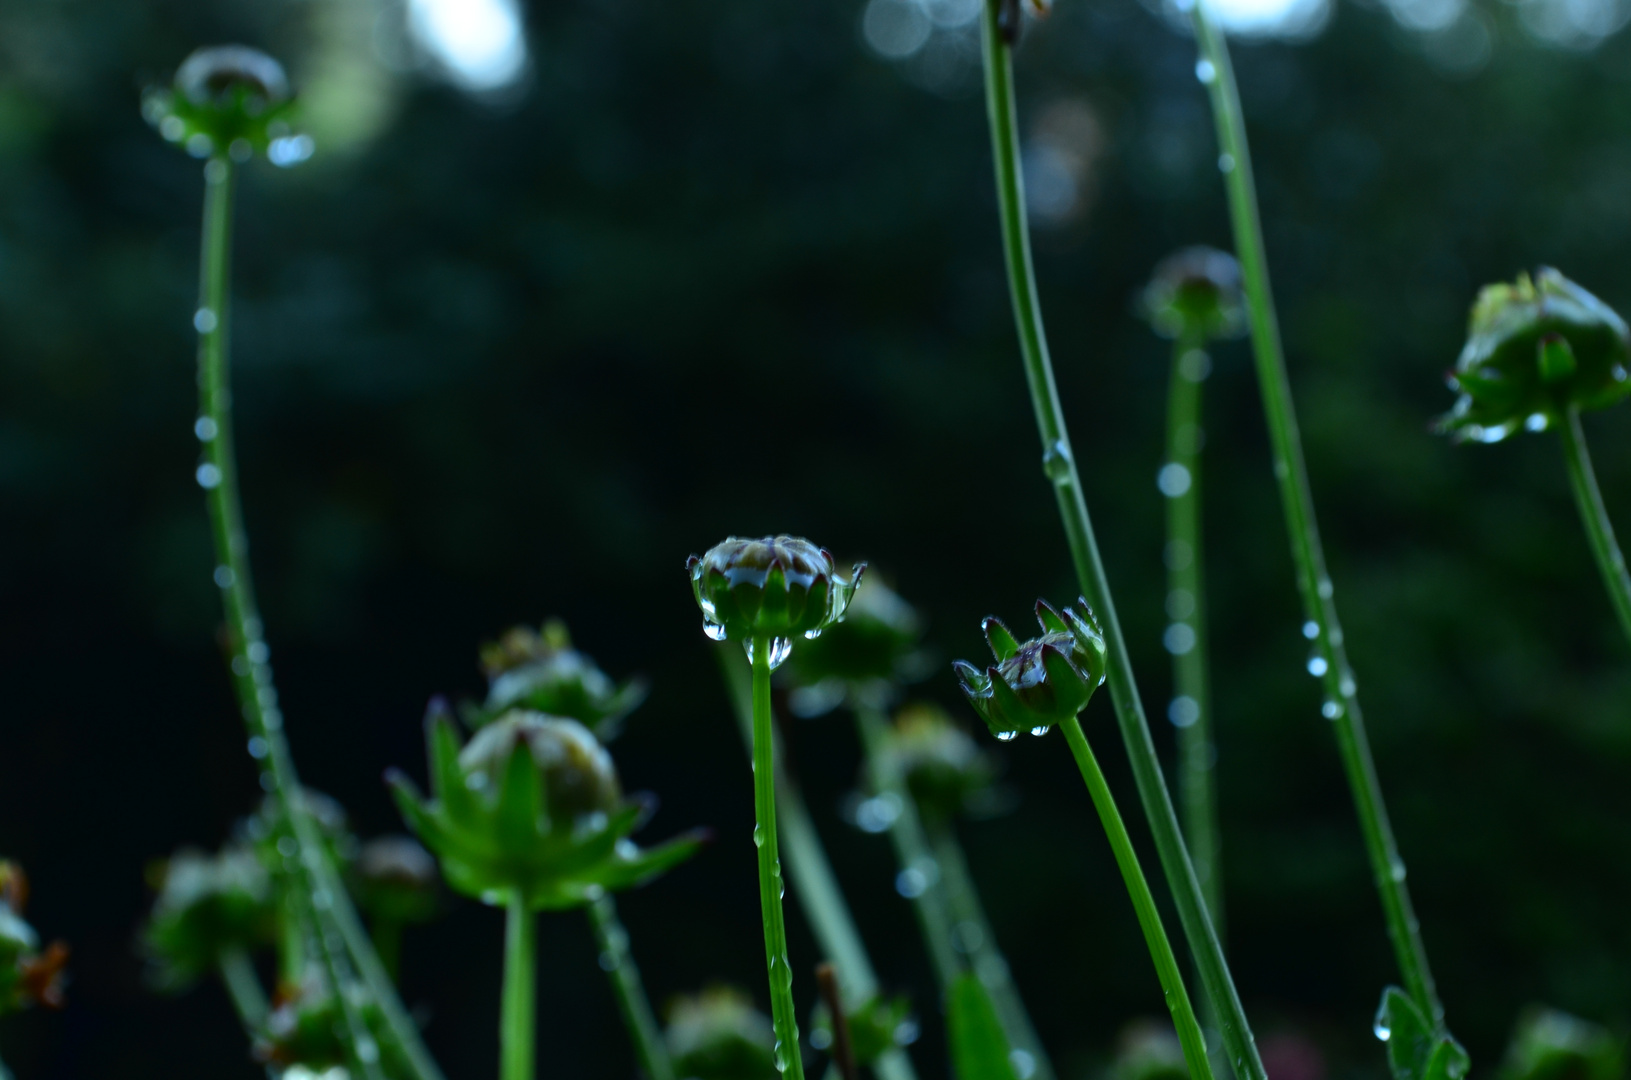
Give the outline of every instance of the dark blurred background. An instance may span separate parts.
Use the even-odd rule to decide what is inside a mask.
[[[611,674],[646,673],[654,689],[614,749],[627,786],[662,796],[648,841],[705,823],[720,839],[703,857],[623,901],[637,956],[657,1001],[723,979],[765,995],[746,764],[680,564],[725,535],[789,530],[876,565],[927,615],[942,658],[979,654],[978,617],[995,612],[1023,625],[1034,597],[1075,595],[1021,375],[1002,275],[970,0],[678,0],[189,2],[3,0],[0,19],[0,849],[34,876],[33,924],[74,946],[69,1007],[0,1021],[0,1046],[19,1077],[254,1077],[226,998],[213,984],[173,1000],[146,989],[132,939],[149,901],[143,865],[183,844],[218,845],[258,794],[213,634],[219,614],[192,434],[200,167],[144,126],[138,96],[199,44],[242,40],[283,57],[303,95],[317,154],[297,169],[247,168],[238,211],[235,337],[240,453],[256,570],[289,730],[304,779],[343,800],[364,835],[401,828],[379,777],[393,763],[423,777],[420,714],[432,693],[478,694],[477,644],[510,624],[558,614]],[[1316,501],[1383,780],[1451,1025],[1487,1074],[1521,1006],[1542,1001],[1621,1029],[1631,1026],[1631,663],[1590,560],[1551,435],[1459,448],[1429,432],[1477,285],[1550,262],[1615,304],[1631,304],[1631,43],[1628,0],[1298,0],[1236,0],[1236,57]],[[1151,718],[1165,715],[1160,495],[1167,347],[1133,316],[1133,298],[1156,260],[1182,244],[1229,244],[1212,130],[1188,35],[1138,0],[1063,0],[1020,50],[1020,100],[1042,293],[1077,452]],[[1304,641],[1248,350],[1229,343],[1207,385],[1206,509],[1230,955],[1258,1036],[1313,1040],[1328,1078],[1383,1075],[1369,1016],[1395,970]],[[1024,739],[1002,749],[1015,812],[963,829],[1001,940],[1063,1077],[1095,1077],[1128,1019],[1161,1012],[1162,999],[1107,847],[1061,741]],[[885,842],[840,820],[859,756],[846,722],[797,722],[791,749],[885,983],[916,995],[925,1076],[945,1074],[932,981]],[[405,988],[451,1076],[494,1068],[501,916],[462,902],[407,942]],[[570,914],[544,918],[540,1047],[550,1075],[630,1077],[634,1067],[584,921]],[[1631,530],[1631,425],[1622,409],[1587,420],[1609,510]],[[1105,700],[1088,723],[1127,808],[1137,804]],[[795,905],[790,917],[802,1004],[816,952]],[[919,689],[972,723],[945,667]]]

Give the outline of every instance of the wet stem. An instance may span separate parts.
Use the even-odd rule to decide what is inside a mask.
[[[513,890],[508,898],[506,910],[505,960],[502,993],[500,1043],[501,1047],[501,1080],[534,1080],[535,1004],[536,983],[535,964],[537,915],[530,909],[521,890]]]
[[[628,936],[617,914],[615,903],[610,895],[601,895],[588,904],[588,913],[601,953],[601,965],[607,972],[642,1069],[649,1080],[674,1080],[673,1067],[648,999],[640,974],[629,948]]]
[[[795,1015],[782,900],[782,883],[776,815],[776,778],[770,676],[771,640],[765,637],[752,642],[753,775],[756,825],[753,839],[756,845],[766,952],[766,962],[776,1042],[775,1054],[778,1071],[791,1080],[804,1080]]]
[[[1405,867],[1397,851],[1359,707],[1353,673],[1346,654],[1318,530],[1275,315],[1243,116],[1226,42],[1201,2],[1191,6],[1192,21],[1213,110],[1237,254],[1242,267],[1254,356],[1300,595],[1314,645],[1308,670],[1322,680],[1325,698],[1323,713],[1332,722],[1391,939],[1407,992],[1437,1030],[1443,1031],[1443,1014],[1405,880]]]
[[[998,0],[987,0],[982,29],[982,48],[1004,254],[1022,356],[1044,453],[1044,469],[1053,484],[1072,558],[1084,595],[1103,623],[1108,653],[1107,680],[1143,807],[1187,939],[1207,995],[1217,1012],[1223,1041],[1238,1080],[1266,1080],[1266,1074],[1213,927],[1179,827],[1139,698],[1125,639],[1118,620],[1070,448],[1061,405],[1047,349],[1031,259],[1021,174],[1010,46],[1003,41],[998,25]]]
[[[205,490],[216,559],[214,578],[222,596],[233,685],[250,737],[250,755],[263,762],[262,786],[279,802],[297,845],[294,861],[303,886],[292,890],[297,922],[313,927],[318,960],[340,1000],[353,1056],[366,1077],[381,1077],[378,1047],[368,1032],[355,996],[347,991],[356,983],[355,967],[385,1019],[388,1032],[410,1064],[417,1080],[441,1080],[376,956],[305,807],[283,727],[251,581],[234,454],[229,366],[229,290],[232,212],[235,166],[224,154],[206,162],[199,309],[197,313],[200,408],[195,430],[202,448],[197,480]]]
[[[1628,575],[1624,558],[1618,545],[1596,479],[1577,408],[1570,406],[1559,429],[1573,491],[1586,533],[1606,587],[1624,632],[1631,640],[1631,579]]]

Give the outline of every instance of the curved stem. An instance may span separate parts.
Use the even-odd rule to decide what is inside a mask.
[[[1151,893],[1112,795],[1077,719],[1072,717],[1061,726],[1102,822],[1148,945],[1193,1080],[1213,1080],[1205,1042]]]
[[[1222,1040],[1239,1080],[1266,1080],[1266,1074],[1214,930],[1177,821],[1138,694],[1125,639],[1117,617],[1072,454],[1046,344],[1031,259],[1022,184],[1011,63],[1011,48],[1003,42],[998,25],[998,0],[987,0],[982,32],[988,111],[991,128],[1004,252],[1022,356],[1043,449],[1043,471],[1052,481],[1073,562],[1083,593],[1104,626],[1108,655],[1107,680],[1141,800],[1184,931],[1208,998],[1218,1011]]]
[[[791,1080],[803,1080],[798,1028],[792,994],[792,972],[788,955],[782,900],[783,891],[776,814],[776,781],[769,656],[772,644],[767,638],[752,642],[753,765],[756,820],[754,839],[757,850],[761,902],[778,1071]]]
[[[1242,111],[1226,42],[1207,12],[1204,1],[1192,6],[1192,20],[1202,59],[1211,66],[1209,89],[1219,142],[1235,242],[1243,273],[1254,355],[1281,498],[1306,619],[1316,645],[1309,671],[1322,679],[1325,695],[1324,714],[1332,721],[1397,960],[1408,993],[1437,1029],[1443,1029],[1443,1015],[1405,880],[1405,869],[1393,836],[1358,703],[1354,678],[1345,650],[1317,525],[1275,315]]]
[[[783,755],[772,724],[780,841],[786,846],[788,874],[797,899],[824,956],[834,962],[845,1001],[853,1008],[874,999],[879,993],[878,980],[801,793],[784,766]],[[741,651],[732,644],[722,644],[717,653],[741,735],[751,760],[754,748],[754,717],[752,675]],[[880,1080],[916,1080],[915,1070],[905,1052],[897,1048],[885,1052],[871,1066]]]
[[[501,1080],[534,1080],[535,1005],[536,985],[535,965],[537,916],[527,904],[521,892],[517,889],[509,897],[506,910],[505,961],[503,978],[500,1039],[501,1049]]]
[[[883,750],[888,722],[879,710],[865,705],[855,708],[856,723],[865,754],[868,780],[875,795],[889,798],[899,808],[888,830],[902,874],[914,869],[922,879],[922,886],[909,894],[943,998],[953,982],[965,969],[965,962],[953,943],[953,919],[949,910],[941,869],[931,852],[919,811],[902,777]]]
[[[207,161],[202,237],[200,303],[193,322],[199,333],[198,349],[200,408],[195,428],[202,450],[196,479],[205,490],[216,560],[213,576],[222,596],[234,690],[249,734],[250,755],[263,763],[262,786],[281,803],[298,848],[297,864],[305,887],[294,890],[299,920],[312,924],[320,959],[341,1000],[353,1050],[366,1075],[379,1076],[378,1050],[349,989],[357,982],[354,967],[384,1016],[388,1036],[399,1046],[418,1080],[442,1080],[377,958],[300,795],[299,783],[285,734],[252,585],[238,483],[232,429],[229,348],[230,311],[229,290],[234,164],[223,154]]]
[[[630,951],[628,935],[619,918],[611,895],[603,895],[590,903],[587,909],[601,953],[600,965],[608,973],[622,1015],[629,1032],[642,1068],[650,1080],[674,1080],[673,1066],[649,1001],[637,966]]]
[[[224,951],[218,962],[219,973],[242,1023],[250,1031],[258,1031],[265,1022],[269,1009],[268,1001],[249,956],[242,948],[234,947]]]
[[[1559,427],[1573,491],[1585,530],[1604,582],[1623,630],[1631,640],[1631,579],[1628,575],[1625,561],[1617,542],[1595,476],[1577,408],[1570,406],[1564,421]]]

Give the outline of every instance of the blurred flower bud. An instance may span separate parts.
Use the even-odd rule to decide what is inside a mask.
[[[27,879],[20,867],[12,862],[0,860],[0,1016],[35,1003],[58,1009],[64,1004],[63,991],[64,971],[70,950],[61,942],[53,942],[39,953],[39,940],[35,931],[22,917],[28,894]]]
[[[297,985],[280,985],[264,1024],[254,1041],[251,1054],[257,1061],[277,1069],[286,1080],[297,1075],[296,1068],[323,1076],[337,1069],[341,1078],[355,1055],[347,1044],[345,1010],[318,965],[310,964]],[[384,1015],[372,998],[360,994],[355,1006],[364,1027],[375,1038],[381,1075],[392,1078],[416,1075],[394,1039],[388,1038]]]
[[[388,776],[398,805],[411,828],[440,861],[443,873],[454,890],[497,906],[518,890],[534,910],[580,907],[602,893],[639,885],[693,855],[705,837],[691,833],[644,851],[627,838],[648,816],[646,803],[624,800],[611,759],[589,731],[577,721],[514,709],[479,731],[461,748],[450,715],[434,708],[426,721],[433,801],[425,802],[405,776],[393,770]]]
[[[665,1036],[676,1074],[682,1080],[773,1080],[777,1075],[774,1052],[775,1038],[771,1021],[754,1007],[747,995],[733,988],[718,986],[705,989],[697,995],[677,998],[669,1006]]]
[[[265,868],[276,877],[286,873],[298,853],[298,847],[281,798],[268,795],[254,814],[240,822],[237,829],[238,840],[253,848]],[[334,865],[343,870],[356,858],[359,841],[349,828],[348,816],[343,806],[334,798],[304,786],[299,790],[305,806]]]
[[[803,539],[784,535],[753,540],[730,537],[701,556],[692,555],[687,562],[695,597],[704,615],[704,631],[715,640],[738,640],[747,644],[751,656],[755,641],[768,643],[772,668],[787,658],[794,634],[813,640],[830,626],[842,620],[866,565],[856,564],[848,581],[838,575],[831,554]]]
[[[148,874],[157,892],[152,914],[142,934],[142,948],[150,962],[152,982],[163,989],[178,990],[217,970],[222,957],[231,950],[250,950],[274,940],[278,923],[278,910],[270,877],[257,855],[245,847],[231,845],[215,856],[184,848],[166,862],[155,865]]]
[[[1631,334],[1622,318],[1604,303],[1554,269],[1543,266],[1532,280],[1521,272],[1515,283],[1490,285],[1482,289],[1470,315],[1468,339],[1447,382],[1460,395],[1449,413],[1438,420],[1436,429],[1460,440],[1496,442],[1519,429],[1543,430],[1572,408],[1587,411],[1612,405],[1631,393],[1627,365],[1631,360]]]
[[[538,632],[521,625],[506,632],[498,641],[486,643],[481,648],[481,664],[489,680],[489,694],[482,706],[463,710],[464,719],[474,727],[486,724],[510,708],[524,708],[581,722],[603,742],[615,735],[618,722],[642,702],[646,694],[646,684],[637,678],[618,686],[589,657],[573,648],[564,622],[550,619]]]
[[[894,698],[898,685],[926,675],[925,653],[918,647],[923,634],[922,620],[914,609],[875,576],[868,577],[866,587],[857,590],[843,620],[798,650],[784,670],[796,686],[790,702],[793,712],[809,717],[829,711],[846,698],[882,707]]]
[[[875,996],[849,1012],[847,1019],[851,1051],[858,1066],[869,1066],[886,1052],[915,1042],[920,1032],[919,1026],[912,1014],[910,999],[904,995],[887,997]],[[831,1016],[826,1003],[817,1006],[812,1016],[810,1045],[822,1051],[830,1046],[833,1038]]]
[[[889,765],[904,777],[911,795],[925,817],[943,821],[950,821],[975,797],[987,791],[995,773],[988,756],[982,752],[971,737],[935,704],[917,703],[899,710],[890,729],[883,751]]]
[[[231,45],[197,49],[179,66],[171,88],[149,88],[143,99],[143,115],[167,141],[182,146],[195,157],[230,156],[234,161],[245,162],[258,152],[267,153],[275,164],[291,165],[310,155],[310,138],[291,134],[290,122],[294,107],[288,80],[281,65],[269,55],[250,47]]]
[[[1498,1072],[1499,1080],[1618,1080],[1625,1075],[1626,1063],[1623,1045],[1605,1028],[1554,1009],[1532,1005],[1520,1015],[1504,1060]]]
[[[374,919],[400,926],[428,922],[436,917],[441,902],[440,879],[434,858],[419,842],[405,835],[390,835],[371,840],[362,845],[352,868],[354,891],[359,906]]]
[[[1162,261],[1142,294],[1139,306],[1158,335],[1171,339],[1207,340],[1240,336],[1245,331],[1247,323],[1242,293],[1240,265],[1231,254],[1204,245],[1183,249]]]
[[[1138,1019],[1126,1024],[1119,1037],[1116,1055],[1108,1070],[1108,1080],[1189,1080],[1190,1074],[1184,1059],[1181,1045],[1171,1024],[1149,1019]]]
[[[1043,635],[1020,644],[1001,621],[991,616],[981,624],[996,662],[984,672],[962,660],[954,664],[964,694],[998,739],[1007,742],[1022,730],[1041,736],[1053,725],[1078,715],[1105,679],[1106,651],[1100,627],[1084,599],[1079,601],[1079,610],[1066,607],[1062,614],[1040,599],[1035,609]]]

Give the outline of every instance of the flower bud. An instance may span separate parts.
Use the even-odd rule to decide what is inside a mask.
[[[397,926],[428,922],[435,918],[440,907],[440,878],[434,858],[420,843],[408,836],[391,835],[373,839],[362,845],[353,867],[354,890],[359,906],[374,919]]]
[[[166,990],[178,990],[215,971],[223,955],[233,950],[250,950],[275,940],[279,916],[271,878],[254,851],[242,846],[229,846],[214,857],[193,849],[181,849],[169,860],[150,869],[148,876],[158,890],[150,920],[142,935],[142,947],[149,960],[152,982]]]
[[[517,890],[534,910],[579,907],[602,893],[636,886],[695,854],[704,837],[689,833],[650,850],[639,849],[627,838],[649,815],[645,802],[624,800],[610,757],[585,727],[573,720],[514,709],[479,731],[461,748],[450,715],[434,706],[427,722],[433,800],[427,803],[405,777],[394,771],[388,775],[397,803],[411,828],[440,861],[444,876],[455,891],[501,906]]]
[[[1625,1075],[1625,1055],[1620,1042],[1605,1028],[1554,1009],[1532,1006],[1520,1016],[1505,1058],[1498,1071],[1498,1080],[1616,1080]]]
[[[831,554],[804,539],[783,535],[752,540],[731,537],[699,557],[694,554],[686,561],[696,599],[704,615],[704,631],[715,640],[735,640],[747,643],[751,657],[754,642],[769,644],[772,668],[786,658],[795,634],[811,640],[843,618],[866,565],[856,564],[848,581],[838,575]]]
[[[964,660],[953,664],[965,695],[999,740],[1008,741],[1024,729],[1041,736],[1053,725],[1078,715],[1104,680],[1107,653],[1099,625],[1084,600],[1079,600],[1079,611],[1067,607],[1062,614],[1040,599],[1035,609],[1043,635],[1020,644],[1001,621],[991,616],[981,624],[996,662],[983,672]]]
[[[734,988],[718,986],[708,988],[696,995],[677,998],[670,1004],[665,1037],[677,1077],[687,1080],[770,1080],[779,1074],[775,1066],[775,1036],[771,1021],[756,1009],[747,995]]]
[[[198,48],[178,68],[171,88],[152,88],[144,95],[143,114],[166,140],[182,146],[196,158],[226,154],[236,161],[246,161],[257,152],[267,152],[277,164],[292,164],[310,154],[309,138],[291,135],[290,122],[294,104],[282,65],[264,52],[241,45]]]
[[[1159,336],[1172,339],[1206,340],[1239,336],[1245,331],[1247,323],[1242,293],[1240,265],[1232,255],[1210,247],[1196,246],[1183,249],[1162,261],[1142,294],[1139,306]]]
[[[618,722],[644,700],[647,685],[641,680],[633,680],[618,686],[589,657],[573,648],[564,622],[550,619],[538,632],[523,626],[509,629],[498,641],[482,645],[481,664],[489,679],[489,695],[481,707],[462,710],[465,720],[473,726],[486,724],[510,708],[522,708],[579,721],[604,742],[615,734]]]
[[[255,1060],[274,1068],[285,1078],[296,1076],[298,1067],[323,1075],[336,1068],[342,1072],[352,1063],[355,1055],[342,1034],[348,1029],[344,1009],[320,967],[309,963],[298,984],[280,986],[262,1029],[257,1034],[251,1051]],[[355,1002],[364,1028],[372,1035],[380,1055],[380,1074],[386,1077],[403,1077],[416,1075],[394,1038],[390,1038],[382,1010],[373,998],[360,995]]]
[[[268,795],[254,814],[240,822],[236,831],[239,841],[253,848],[265,867],[276,877],[293,866],[295,838],[281,798]],[[303,787],[299,790],[307,812],[334,865],[343,870],[355,859],[359,841],[350,829],[346,810],[337,800],[313,789]]]
[[[949,822],[972,800],[989,789],[994,771],[987,755],[980,750],[972,738],[936,705],[921,703],[904,707],[895,717],[882,751],[888,763],[904,777],[910,793],[925,817]]]
[[[815,716],[830,710],[845,699],[859,699],[878,706],[886,705],[895,695],[897,685],[925,675],[924,653],[919,647],[924,628],[918,613],[891,589],[873,576],[864,588],[857,590],[843,620],[798,650],[785,669],[797,687],[790,705],[798,715]]]
[[[1436,430],[1462,440],[1497,442],[1521,428],[1544,430],[1571,409],[1587,411],[1612,405],[1631,393],[1631,332],[1622,318],[1596,297],[1552,268],[1542,267],[1533,279],[1521,272],[1514,284],[1498,283],[1482,289],[1470,315],[1468,339],[1447,382],[1460,395],[1449,413],[1439,419]]]

